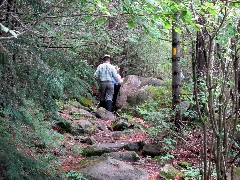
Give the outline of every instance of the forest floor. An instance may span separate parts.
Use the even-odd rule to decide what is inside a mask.
[[[182,168],[179,164],[186,162],[191,166],[198,167],[201,161],[200,156],[201,145],[200,140],[201,136],[201,132],[196,130],[192,130],[183,137],[179,135],[175,134],[176,142],[172,148],[172,146],[168,148],[168,155],[172,155],[163,160],[160,160],[156,158],[147,157],[143,156],[141,150],[137,152],[141,159],[131,164],[135,166],[146,170],[149,174],[149,180],[165,179],[159,176],[159,173],[165,164],[169,164],[177,169],[182,170]],[[63,147],[64,151],[59,149],[51,150],[58,159],[58,164],[60,164],[60,168],[58,173],[62,173],[67,172],[73,170],[77,171],[79,168],[79,161],[85,158],[87,158],[80,153],[85,147],[89,146],[87,144],[80,141],[80,136],[76,136],[68,133],[63,133],[63,137],[61,141],[61,147]],[[137,133],[132,136],[124,136],[116,140],[112,138],[112,131],[106,132],[98,130],[93,135],[92,133],[91,138],[96,139],[97,143],[101,143],[110,142],[110,143],[122,141],[127,141],[131,142],[144,141],[148,143],[156,142],[156,139],[154,139],[149,135],[147,131],[141,131]],[[139,118],[133,118],[133,120],[139,123],[144,127],[148,129],[152,126],[143,120]],[[71,119],[72,118],[69,112],[73,109],[69,109],[62,112],[61,116],[67,119]],[[107,121],[102,119],[98,119],[98,121],[104,124],[106,128],[110,127],[112,120]],[[176,176],[175,179],[182,179],[184,178]]]

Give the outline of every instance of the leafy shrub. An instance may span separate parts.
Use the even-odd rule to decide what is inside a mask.
[[[150,88],[149,86],[149,90],[153,96],[153,100],[157,103],[157,107],[160,108],[169,108],[171,107],[172,99],[172,92],[170,87],[169,86],[165,86],[155,87],[151,86]]]
[[[69,171],[64,174],[63,175],[63,179],[80,180],[87,180],[87,178],[86,178],[80,173],[73,170],[72,170],[70,171]]]
[[[194,167],[190,166],[187,166],[186,170],[184,170],[184,179],[189,180],[194,179],[192,178],[197,179],[201,179],[201,176],[199,168]]]

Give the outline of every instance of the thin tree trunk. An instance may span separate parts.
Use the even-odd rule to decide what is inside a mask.
[[[179,28],[178,21],[179,23],[179,12],[175,13],[175,22],[173,22],[172,37],[172,99],[172,105],[173,109],[175,112],[175,119],[174,117],[175,124],[177,129],[180,129],[181,115],[181,100],[180,96],[181,92],[181,81],[180,77],[181,73],[180,62],[180,36],[178,32],[177,33],[176,28]]]

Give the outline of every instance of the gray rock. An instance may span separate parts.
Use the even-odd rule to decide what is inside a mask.
[[[127,101],[128,105],[133,106],[139,105],[143,103],[152,99],[152,98],[151,94],[149,90],[149,86],[145,86],[141,88],[133,94],[129,94],[127,98]]]
[[[139,78],[137,78],[139,77],[134,75],[130,75],[126,77],[125,77],[124,81],[121,86],[119,94],[117,100],[117,106],[121,108],[124,107],[125,107],[129,104],[127,104],[127,100],[128,96],[134,94],[139,88],[141,84],[141,82]]]
[[[91,121],[96,127],[97,128],[100,130],[105,132],[106,134],[110,132],[110,131],[103,122],[99,121]]]
[[[113,121],[111,125],[111,129],[114,131],[122,131],[126,129],[128,129],[131,124],[129,123],[124,119],[118,118],[117,120]]]
[[[145,156],[149,156],[153,157],[158,156],[164,153],[164,151],[162,147],[162,145],[158,144],[147,144],[143,146],[142,154]]]
[[[97,118],[100,118],[104,120],[115,120],[116,118],[113,113],[108,111],[104,108],[100,107],[101,108],[96,109],[95,114]]]
[[[118,160],[128,161],[130,162],[134,162],[140,160],[140,158],[138,154],[134,151],[126,151],[124,152],[113,152],[104,154],[101,156],[107,157],[108,157],[108,156]]]
[[[133,129],[129,130],[119,131],[114,131],[112,135],[112,136],[114,140],[118,140],[122,137],[126,137],[127,136],[128,137],[133,136],[137,133],[136,130],[131,130]]]
[[[105,153],[107,153],[119,151],[125,149],[123,150],[133,151],[137,151],[141,149],[142,149],[143,145],[144,145],[142,141],[140,142],[132,142],[122,141],[124,142],[107,143],[95,144],[91,146],[86,147],[83,151],[83,155],[87,157],[96,156],[100,156]]]
[[[89,146],[84,149],[83,151],[83,155],[88,156],[86,157],[95,156],[100,156],[105,153],[115,152],[120,150],[124,149],[124,146],[129,143],[127,142],[118,142],[114,143],[108,143],[94,144],[93,146]]]
[[[70,133],[74,135],[79,135],[84,133],[88,133],[90,134],[94,132],[95,132],[96,127],[89,121],[87,120],[64,120],[66,121],[61,121],[56,123],[56,127],[60,127],[61,128],[63,133]]]
[[[89,180],[147,180],[149,177],[148,173],[144,170],[133,166],[124,162],[108,157],[100,157],[102,158],[95,159],[93,163],[88,162],[86,166],[80,169],[80,172]]]
[[[80,142],[85,143],[89,145],[92,145],[96,143],[96,140],[90,137],[82,137],[80,140]]]
[[[91,113],[88,111],[84,109],[72,108],[72,110],[68,113],[71,115],[75,116],[79,118],[79,117],[83,117],[94,118],[95,116]]]
[[[131,142],[127,143],[124,147],[125,150],[132,151],[138,151],[142,149],[144,148],[142,147],[146,144],[145,143],[144,141],[140,141],[138,142]]]
[[[141,83],[141,87],[148,85],[155,86],[160,86],[164,85],[162,80],[156,78],[150,77],[140,77]]]
[[[92,134],[94,131],[95,133],[96,128],[90,121],[86,120],[71,120],[73,121],[69,122],[71,127],[71,133],[76,135],[85,133]]]

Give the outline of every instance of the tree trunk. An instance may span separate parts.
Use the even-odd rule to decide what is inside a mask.
[[[178,32],[177,33],[176,28],[179,28],[178,21],[179,23],[179,12],[175,13],[175,22],[173,22],[172,35],[172,106],[175,113],[174,121],[177,129],[180,129],[181,115],[181,100],[180,96],[181,92],[181,82],[180,75],[181,77],[180,58],[180,36]]]
[[[206,70],[206,51],[204,45],[204,41],[203,36],[205,35],[200,32],[197,32],[197,36],[196,49],[196,58],[197,74],[197,78],[200,79],[200,78],[205,76]],[[199,81],[198,79],[198,83],[199,85]]]

